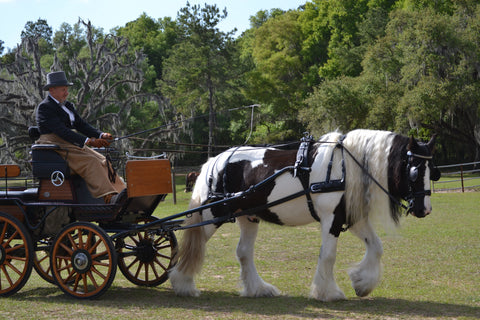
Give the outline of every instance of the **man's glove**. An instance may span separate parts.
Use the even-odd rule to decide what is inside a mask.
[[[86,145],[93,147],[99,148],[104,147],[108,147],[110,143],[110,142],[104,139],[98,138],[99,139],[93,138],[89,138],[86,143]]]
[[[100,138],[108,140],[113,140],[113,136],[109,133],[102,133],[101,137]]]

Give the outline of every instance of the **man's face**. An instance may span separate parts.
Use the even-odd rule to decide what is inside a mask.
[[[68,90],[68,86],[55,86],[57,87],[53,87],[49,88],[49,92],[52,97],[53,97],[61,103],[65,102],[69,93]]]

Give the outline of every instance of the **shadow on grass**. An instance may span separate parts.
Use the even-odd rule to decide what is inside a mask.
[[[182,309],[226,314],[239,313],[254,316],[263,316],[268,317],[283,316],[305,318],[336,318],[344,316],[365,317],[438,318],[455,318],[462,317],[476,319],[480,317],[480,307],[456,304],[424,301],[415,301],[377,297],[360,299],[356,298],[344,301],[325,303],[300,296],[283,296],[271,298],[248,298],[240,297],[237,293],[220,291],[204,291],[200,297],[196,298],[176,296],[170,288],[151,288],[137,287],[125,288],[112,286],[105,294],[98,299],[93,300],[79,300],[62,294],[59,289],[52,287],[23,290],[8,299],[10,299],[70,305],[76,305],[83,304],[100,308],[114,308],[127,311],[132,308],[152,309],[160,308],[166,312],[170,309],[176,312]]]

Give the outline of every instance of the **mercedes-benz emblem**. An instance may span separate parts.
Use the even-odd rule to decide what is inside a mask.
[[[51,177],[51,181],[54,186],[61,186],[64,182],[65,178],[63,173],[62,172],[57,170],[57,171],[52,172]]]

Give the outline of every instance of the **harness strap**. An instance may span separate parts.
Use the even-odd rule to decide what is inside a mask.
[[[301,139],[301,143],[299,147],[297,154],[297,158],[295,163],[293,176],[298,177],[303,187],[304,191],[307,201],[307,205],[309,209],[311,215],[316,221],[320,222],[320,219],[318,215],[315,210],[312,199],[310,193],[310,188],[309,181],[311,169],[308,159],[311,143],[315,141],[312,136],[305,133],[305,136]]]
[[[344,150],[343,141],[347,135],[343,135],[335,146],[332,152],[330,160],[327,168],[327,172],[325,181],[310,184],[310,192],[315,193],[321,193],[341,191],[345,191],[345,179],[346,173],[344,155]],[[342,164],[342,178],[340,179],[330,180],[332,167],[333,166],[334,152],[336,148],[340,148],[342,153],[341,166]]]

